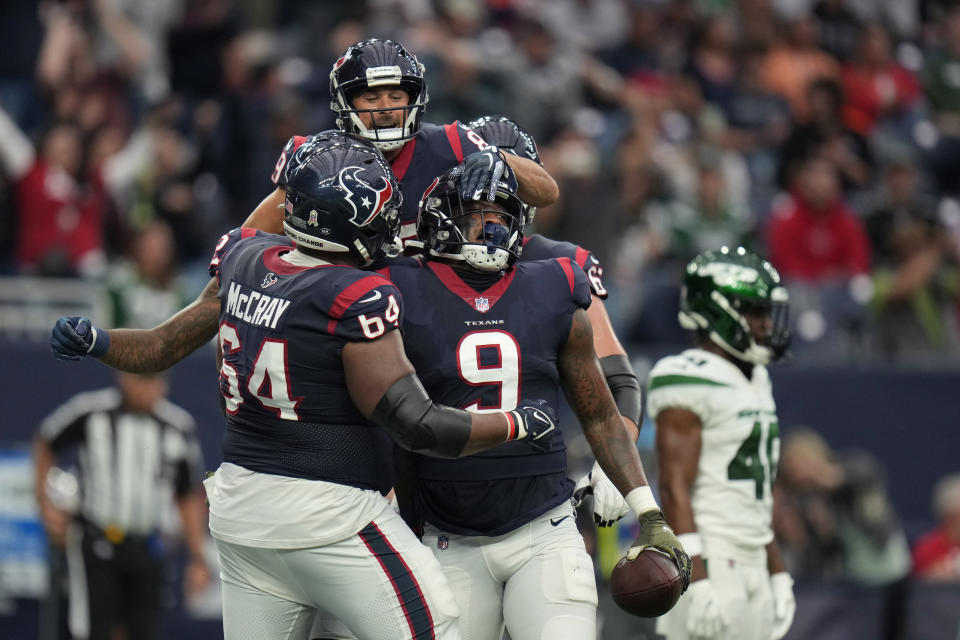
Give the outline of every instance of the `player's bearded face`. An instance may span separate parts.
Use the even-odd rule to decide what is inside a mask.
[[[496,203],[482,202],[469,202],[463,206],[463,216],[458,222],[461,231],[468,242],[480,242],[483,238],[485,224],[492,223],[509,227],[510,217],[502,206]]]
[[[355,96],[351,101],[354,108],[361,111],[357,114],[367,129],[385,129],[398,128],[402,126],[405,113],[402,108],[408,106],[410,98],[406,91],[397,87],[371,89],[365,90]]]

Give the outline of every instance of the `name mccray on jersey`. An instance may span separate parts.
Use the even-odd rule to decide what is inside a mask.
[[[219,340],[224,356],[219,385],[226,402],[227,428],[223,441],[223,460],[257,472],[331,482],[385,492],[393,482],[392,442],[386,434],[363,418],[353,404],[346,388],[341,351],[348,342],[373,340],[399,327],[402,315],[402,299],[396,288],[380,275],[341,265],[293,266],[280,257],[294,247],[288,238],[246,228],[233,230],[219,240],[209,271],[219,279],[221,306]]]
[[[590,290],[584,272],[567,257],[543,261],[518,264],[483,292],[475,291],[448,264],[414,259],[398,259],[380,271],[394,283],[407,300],[419,301],[405,312],[402,327],[406,352],[430,396],[438,403],[475,411],[510,410],[522,399],[544,399],[553,407],[559,406],[558,355],[568,338],[574,312],[591,304]],[[572,494],[572,482],[567,478],[565,448],[561,433],[557,433],[548,452],[539,452],[520,440],[453,461],[416,456],[418,478],[415,509],[420,517],[446,531],[466,535],[498,535],[506,533],[567,500]]]
[[[649,374],[647,405],[649,415],[654,419],[666,408],[688,409],[699,417],[702,427],[702,446],[691,497],[695,521],[703,542],[706,556],[726,549],[742,547],[761,548],[773,539],[771,524],[773,500],[772,489],[779,458],[779,429],[771,383],[766,366],[756,365],[749,380],[735,365],[723,357],[701,349],[689,349],[680,354],[666,357],[658,361]]]
[[[462,162],[465,156],[488,147],[479,135],[459,122],[445,125],[423,123],[417,134],[402,147],[400,152],[391,162],[391,167],[400,185],[403,197],[400,236],[403,241],[415,238],[417,216],[420,199],[435,178]],[[279,187],[285,188],[292,169],[298,166],[300,161],[308,155],[315,142],[315,136],[294,136],[287,142],[270,179]]]

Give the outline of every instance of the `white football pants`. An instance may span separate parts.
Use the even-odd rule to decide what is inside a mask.
[[[586,552],[582,537],[576,527],[574,508],[567,502],[501,537],[464,536],[442,532],[429,524],[425,526],[424,545],[430,548],[439,560],[460,610],[460,630],[463,640],[501,640],[505,626],[513,640],[595,640],[596,634],[597,592],[592,559]],[[328,640],[348,640],[352,638],[341,623],[319,613],[310,638]]]
[[[707,562],[707,574],[721,602],[721,609],[726,612],[729,623],[722,633],[713,640],[769,640],[773,626],[773,606],[768,569],[764,566],[750,565],[728,558],[710,558]],[[685,593],[669,612],[657,620],[656,632],[665,635],[666,640],[688,640],[689,636],[686,629],[689,601]]]
[[[276,549],[248,547],[217,540],[223,586],[224,640],[307,640],[315,617],[336,617],[353,636],[362,640],[458,640],[457,606],[437,561],[392,509],[386,508],[373,522],[356,534],[336,543],[303,549]]]

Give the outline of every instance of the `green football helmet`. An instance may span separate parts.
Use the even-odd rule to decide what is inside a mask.
[[[780,357],[786,352],[790,339],[788,324],[789,298],[778,273],[768,261],[742,247],[734,249],[724,247],[717,251],[707,251],[694,258],[686,267],[681,294],[679,321],[683,328],[702,332],[726,352],[743,361],[758,364],[765,364]],[[771,320],[761,329],[751,330],[747,315],[765,315]]]

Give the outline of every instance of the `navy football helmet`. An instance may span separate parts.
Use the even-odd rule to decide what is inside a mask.
[[[333,130],[313,135],[311,149],[292,166],[286,189],[284,231],[299,246],[321,251],[352,254],[362,266],[367,266],[382,255],[392,253],[398,245],[399,213],[402,197],[397,180],[380,152],[365,138]]]
[[[424,67],[414,55],[410,53],[401,45],[391,40],[369,39],[350,46],[334,64],[330,74],[331,109],[337,114],[337,127],[344,131],[357,134],[369,139],[383,152],[399,148],[419,131],[428,98],[427,86],[424,79]],[[409,96],[409,104],[405,107],[382,109],[355,109],[350,100],[362,90],[399,85]],[[401,109],[405,112],[401,127],[389,129],[368,129],[358,116],[360,112],[393,111]]]
[[[478,134],[489,144],[496,146],[502,151],[532,160],[542,166],[543,164],[534,138],[514,121],[506,116],[496,115],[486,115],[471,121],[467,126]],[[535,217],[536,207],[524,204],[524,211],[525,224],[530,225]]]
[[[425,192],[419,206],[417,226],[417,241],[408,241],[407,246],[421,249],[425,256],[463,261],[479,271],[500,271],[511,265],[518,259],[522,249],[523,229],[523,203],[507,183],[501,181],[497,187],[494,202],[487,200],[488,191],[484,190],[479,200],[467,202],[467,210],[460,194],[460,181],[464,166],[458,165],[437,178]],[[480,238],[475,241],[468,240],[476,213],[494,213],[504,217],[504,223],[489,221],[484,222]],[[493,208],[494,203],[503,208]]]

